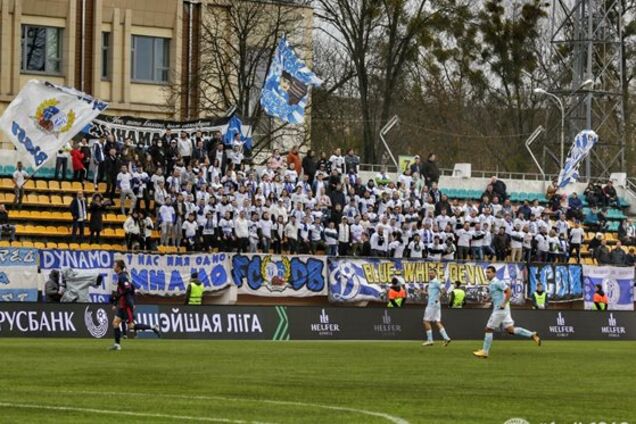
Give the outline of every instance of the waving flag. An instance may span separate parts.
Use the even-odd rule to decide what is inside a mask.
[[[242,123],[240,119],[234,114],[229,120],[227,129],[223,140],[225,145],[231,145],[235,140],[236,135],[240,133],[240,140],[243,144],[243,147],[247,150],[252,150],[252,137],[248,137],[243,135],[242,130]]]
[[[598,136],[593,130],[582,130],[575,138],[574,144],[573,144],[565,161],[564,166],[559,175],[559,187],[562,188],[569,184],[577,181],[579,177],[578,170],[581,161],[586,158],[592,148],[598,141]]]
[[[29,164],[38,169],[74,136],[82,130],[101,112],[109,105],[75,89],[35,80],[31,80],[23,88],[18,95],[10,104],[0,119],[0,127],[21,153],[25,155]]]
[[[272,60],[269,72],[265,81],[260,100],[261,105],[268,115],[292,124],[300,124],[304,122],[304,116],[309,86],[320,86],[322,82],[295,54],[284,36],[280,40]]]

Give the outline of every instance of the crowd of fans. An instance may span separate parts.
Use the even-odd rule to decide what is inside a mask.
[[[154,250],[157,246],[185,246],[188,251],[221,251],[315,254],[320,251],[336,256],[363,256],[474,260],[566,262],[572,257],[578,260],[585,235],[582,227],[583,205],[577,194],[562,195],[555,184],[546,191],[546,207],[537,200],[513,206],[503,181],[493,177],[478,201],[450,199],[438,188],[439,172],[434,153],[424,161],[417,155],[406,171],[394,179],[384,170],[368,181],[362,181],[358,171],[360,160],[352,148],[344,154],[338,147],[329,156],[323,152],[318,158],[311,149],[303,158],[296,147],[285,153],[275,150],[263,166],[254,166],[246,159],[240,142],[225,143],[220,132],[205,136],[200,132],[175,134],[169,130],[146,146],[107,135],[91,142],[84,139],[60,154],[56,168],[66,174],[64,159],[71,157],[74,179],[88,179],[88,169],[93,170],[93,182],[106,182],[106,193],[95,193],[89,202],[78,192],[70,207],[73,217],[73,234],[77,241],[83,241],[85,226],[89,229],[91,243],[100,241],[104,210],[119,196],[122,214],[127,216],[123,225],[128,249]],[[598,239],[598,245],[590,246],[600,263],[634,264],[634,251],[624,252],[620,245],[610,252],[604,240]],[[584,194],[591,206],[601,208],[618,204],[617,192],[609,181],[605,187],[590,185]],[[619,233],[623,244],[633,245],[636,231],[631,220],[624,220]],[[154,228],[161,234],[157,241],[152,238]],[[126,208],[125,199],[130,199],[130,208]]]

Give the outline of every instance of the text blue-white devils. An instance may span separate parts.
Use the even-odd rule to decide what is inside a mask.
[[[511,290],[504,282],[496,278],[496,271],[493,266],[489,266],[486,270],[486,275],[489,282],[489,292],[493,307],[493,310],[486,326],[484,340],[482,349],[472,353],[476,356],[484,359],[488,357],[490,348],[493,338],[493,332],[498,328],[502,327],[510,334],[526,338],[531,338],[537,345],[541,346],[541,340],[537,332],[533,332],[523,328],[514,326],[514,322],[511,316],[509,301],[511,296]]]
[[[433,270],[429,270],[429,281],[426,288],[426,291],[428,295],[428,302],[425,311],[423,321],[427,339],[423,344],[423,346],[433,346],[433,335],[431,323],[435,323],[441,336],[444,338],[444,346],[447,346],[451,341],[441,321],[441,305],[440,298],[444,289],[441,281],[437,277],[437,272]]]

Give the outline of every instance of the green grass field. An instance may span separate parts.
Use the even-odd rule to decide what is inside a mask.
[[[636,342],[546,342],[539,349],[532,342],[495,340],[489,360],[472,358],[471,351],[481,346],[479,342],[454,342],[445,349],[440,344],[426,349],[416,342],[231,342],[156,340],[124,340],[122,352],[108,352],[109,341],[50,339],[0,339],[1,366],[0,385],[0,423],[192,422],[327,423],[502,423],[513,417],[522,417],[532,423],[617,422],[636,423]]]

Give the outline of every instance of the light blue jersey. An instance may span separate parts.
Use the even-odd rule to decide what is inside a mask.
[[[501,304],[504,302],[505,297],[506,283],[496,278],[492,279],[489,284],[489,292],[493,305],[493,309],[496,310],[500,309]],[[507,302],[505,308],[508,309],[510,304]]]
[[[436,278],[428,283],[427,291],[428,295],[428,306],[439,305],[439,301],[441,293],[441,287],[442,289],[441,282]]]

